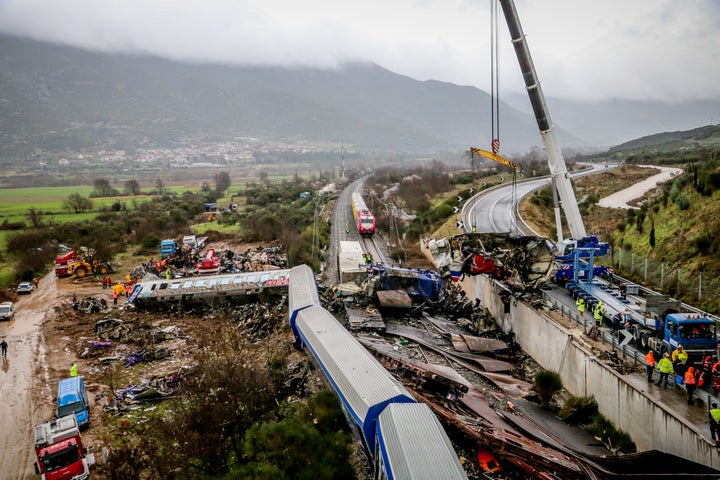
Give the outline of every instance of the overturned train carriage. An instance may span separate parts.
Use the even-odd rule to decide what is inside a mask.
[[[428,416],[424,406],[393,412],[389,407],[399,405],[418,405],[410,393],[320,304],[313,272],[308,266],[302,265],[291,269],[289,292],[289,321],[299,347],[307,350],[338,398],[351,428],[361,441],[376,470],[374,478],[421,479],[467,479],[466,475],[445,433],[434,416]],[[382,414],[386,418],[384,422],[379,419]],[[376,452],[382,457],[376,458]]]
[[[278,270],[229,274],[171,279],[150,278],[135,285],[128,302],[140,309],[164,308],[168,306],[217,305],[223,303],[244,303],[260,294],[267,295],[274,293],[285,296],[289,280],[290,270]]]

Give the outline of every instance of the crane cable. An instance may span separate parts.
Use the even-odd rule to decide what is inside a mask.
[[[499,138],[500,134],[499,127],[499,117],[498,64],[498,5],[497,0],[490,0],[490,47],[491,51],[490,60],[491,84],[491,149],[494,154],[498,154],[500,146]]]
[[[498,27],[499,5],[498,0],[490,0],[490,38],[491,60],[490,64],[491,80],[491,150],[493,154],[498,155],[500,148],[500,116],[499,93],[499,80]],[[513,209],[517,208],[517,201],[516,178],[517,171],[515,167],[512,170],[512,193],[511,202]]]

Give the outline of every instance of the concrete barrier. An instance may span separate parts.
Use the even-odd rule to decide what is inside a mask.
[[[600,412],[617,427],[631,436],[639,451],[654,450],[664,451],[720,470],[720,451],[706,437],[710,431],[706,428],[700,433],[697,424],[678,417],[665,406],[650,397],[628,377],[622,375],[596,358],[592,351],[582,342],[577,340],[570,331],[555,321],[543,311],[534,309],[529,304],[501,295],[503,289],[485,275],[465,278],[460,284],[470,298],[479,298],[495,319],[502,331],[514,333],[517,342],[542,368],[560,373],[565,388],[575,396],[595,396]]]

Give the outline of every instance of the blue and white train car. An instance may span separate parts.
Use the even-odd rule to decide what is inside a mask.
[[[409,404],[390,404],[378,417],[374,457],[376,478],[384,480],[410,479],[417,480],[434,480],[438,479],[453,480],[467,479],[467,476],[439,420],[426,404],[419,403]]]
[[[423,405],[410,413],[388,413],[385,417],[387,432],[379,431],[380,423],[379,417],[391,406],[404,405],[418,405],[410,393],[336,320],[334,316],[320,305],[314,275],[310,267],[303,265],[291,269],[289,288],[289,321],[296,339],[301,348],[309,350],[314,360],[337,395],[347,419],[353,430],[362,441],[371,459],[377,451],[383,459],[372,461],[378,469],[382,465],[382,475],[376,470],[376,478],[400,479],[431,478],[467,479],[461,468],[455,452],[439,422],[427,406]],[[422,476],[415,470],[407,467],[408,463],[424,463],[425,454],[411,446],[420,442],[426,451],[433,452],[432,457],[437,467],[424,467],[425,472],[433,472],[432,477]],[[403,425],[403,422],[421,422],[416,425]]]

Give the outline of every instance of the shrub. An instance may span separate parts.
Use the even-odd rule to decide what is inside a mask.
[[[534,386],[537,393],[543,406],[549,406],[550,403],[554,394],[561,390],[563,385],[561,377],[557,372],[545,370],[541,370],[534,376]]]
[[[621,430],[617,430],[611,422],[601,415],[597,414],[592,417],[592,423],[586,425],[586,429],[596,437],[600,439],[610,450],[618,450],[624,453],[633,453],[637,451],[637,447],[627,433]]]
[[[590,423],[595,415],[598,413],[598,405],[594,397],[581,397],[571,396],[557,415],[568,423],[579,425],[584,425]]]

